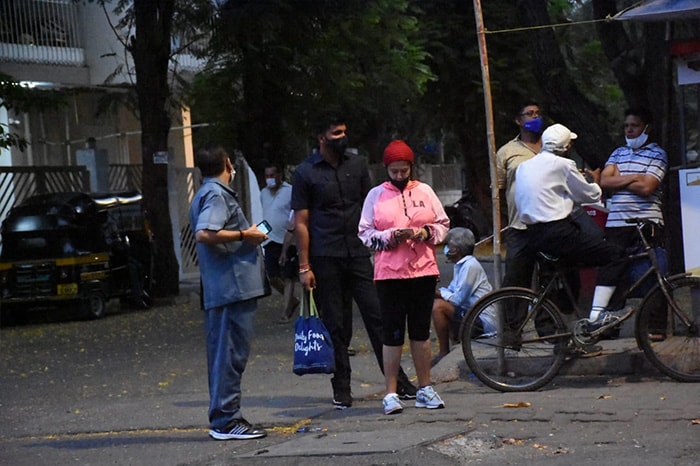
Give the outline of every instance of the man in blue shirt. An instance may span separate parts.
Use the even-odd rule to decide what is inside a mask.
[[[234,168],[226,151],[220,146],[197,151],[197,164],[204,178],[203,183],[193,200],[190,210],[190,224],[195,235],[198,259],[200,267],[207,347],[208,377],[210,397],[209,414],[210,427],[209,436],[219,440],[264,438],[266,431],[257,429],[244,419],[240,410],[241,398],[241,378],[249,357],[254,317],[257,306],[256,299],[270,293],[265,285],[263,260],[260,245],[268,236],[249,224],[237,200],[236,194],[229,186],[235,174]]]
[[[352,307],[346,304],[352,297],[358,306],[379,365],[383,372],[383,346],[381,336],[382,323],[379,302],[373,282],[373,269],[369,251],[358,238],[358,228],[363,202],[371,187],[367,164],[363,157],[346,154],[347,140],[345,121],[336,114],[324,115],[317,128],[318,149],[296,168],[292,185],[292,208],[295,212],[295,229],[299,262],[299,277],[303,287],[308,290],[316,288],[315,297],[322,318],[331,336],[335,351],[336,370],[332,379],[333,403],[338,410],[352,406],[350,381],[351,371],[348,349],[352,335]],[[415,398],[416,388],[400,368],[396,393],[404,399]]]

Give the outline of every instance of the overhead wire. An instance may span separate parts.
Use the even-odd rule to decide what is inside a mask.
[[[578,25],[585,24],[589,24],[603,22],[609,22],[614,19],[611,15],[607,15],[606,18],[601,19],[581,21],[562,23],[558,23],[546,25],[523,27],[490,31],[491,30],[485,29],[484,32],[486,34],[496,34],[514,32],[520,32],[543,29],[550,28],[554,28]]]

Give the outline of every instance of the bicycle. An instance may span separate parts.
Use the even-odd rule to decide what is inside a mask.
[[[536,292],[527,288],[508,287],[493,291],[480,299],[465,316],[460,327],[462,349],[467,364],[476,377],[489,387],[502,392],[533,391],[543,387],[553,379],[566,361],[572,358],[575,350],[596,343],[608,332],[636,314],[635,337],[638,345],[650,362],[663,373],[676,380],[684,382],[700,382],[700,278],[683,273],[667,277],[661,272],[654,248],[650,245],[642,231],[647,222],[638,218],[627,222],[635,224],[644,251],[627,254],[629,262],[648,259],[650,266],[624,293],[621,299],[623,303],[650,277],[655,277],[655,284],[644,296],[639,305],[626,308],[621,315],[594,331],[587,331],[587,319],[576,320],[572,329],[565,323],[562,312],[553,301],[556,292],[563,287],[573,309],[578,313],[578,307],[570,286],[563,276],[573,268],[554,264],[553,277]],[[538,261],[544,265],[554,263],[552,259],[540,255]]]

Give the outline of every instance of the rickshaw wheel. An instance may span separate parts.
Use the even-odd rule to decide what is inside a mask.
[[[91,292],[83,302],[83,308],[84,312],[88,318],[94,319],[98,319],[104,317],[106,308],[106,301],[104,296],[100,293],[96,292]]]

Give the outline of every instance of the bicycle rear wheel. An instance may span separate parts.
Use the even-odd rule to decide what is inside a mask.
[[[517,392],[537,390],[547,384],[556,376],[566,357],[565,351],[571,335],[555,305],[547,300],[541,301],[539,296],[530,290],[519,288],[503,288],[486,295],[479,300],[463,319],[460,330],[463,353],[469,368],[485,385],[502,392]]]
[[[656,287],[642,302],[636,321],[636,338],[639,345],[649,360],[663,373],[676,380],[686,382],[700,382],[700,278],[688,276],[669,277],[669,290],[680,311],[674,310],[668,303],[661,289]]]

